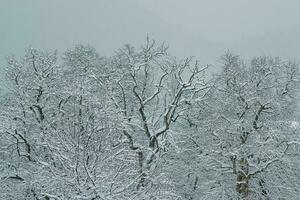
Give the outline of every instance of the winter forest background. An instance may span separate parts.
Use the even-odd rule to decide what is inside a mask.
[[[234,200],[238,199],[259,200],[300,200],[300,167],[299,80],[299,52],[297,32],[300,28],[296,12],[299,1],[243,1],[231,0],[226,3],[218,1],[189,1],[185,2],[165,0],[160,3],[145,0],[111,1],[105,0],[80,3],[76,1],[34,1],[24,2],[2,0],[0,4],[1,73],[0,128],[0,199],[35,200],[179,200]]]

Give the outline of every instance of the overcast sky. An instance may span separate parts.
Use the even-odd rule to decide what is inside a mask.
[[[11,54],[22,55],[25,48],[31,45],[38,48],[50,50],[56,49],[61,52],[77,43],[93,45],[101,55],[111,55],[114,50],[129,42],[134,45],[140,45],[148,35],[160,41],[164,41],[169,44],[171,52],[180,57],[194,55],[204,63],[215,63],[218,59],[227,49],[239,54],[246,58],[250,56],[265,55],[279,56],[285,59],[293,59],[300,60],[300,0],[294,0],[0,0],[0,71],[5,64],[4,57]]]

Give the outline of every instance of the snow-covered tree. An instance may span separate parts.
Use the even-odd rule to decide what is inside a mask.
[[[132,46],[128,45],[118,51],[111,61],[116,72],[113,80],[115,87],[111,88],[112,92],[112,99],[116,107],[123,118],[122,127],[123,136],[126,140],[131,151],[136,153],[137,168],[136,181],[137,198],[144,198],[153,196],[157,199],[174,199],[176,195],[174,185],[168,177],[164,176],[165,154],[168,154],[167,149],[169,144],[168,137],[174,137],[173,129],[177,126],[177,120],[180,116],[183,109],[182,104],[197,91],[206,87],[204,81],[201,76],[204,69],[199,66],[197,62],[193,63],[192,59],[186,59],[182,61],[177,61],[166,52],[167,48],[163,45],[156,45],[155,41],[148,39],[145,45],[139,50],[135,50]]]
[[[267,57],[253,58],[247,66],[238,56],[228,53],[222,57],[223,65],[223,71],[219,74],[214,82],[214,86],[207,95],[209,101],[203,101],[192,105],[189,114],[189,121],[196,126],[195,139],[203,153],[199,157],[202,163],[200,170],[207,170],[207,182],[200,183],[201,194],[210,199],[295,199],[300,195],[298,178],[300,170],[295,162],[300,161],[294,156],[299,154],[294,141],[299,141],[298,129],[292,128],[291,124],[297,119],[295,110],[296,106],[295,102],[296,88],[298,81],[297,67],[294,63],[284,62],[280,60]],[[294,147],[293,156],[289,153]]]
[[[147,199],[152,200],[241,199],[298,199],[300,192],[300,151],[299,122],[296,97],[299,78],[296,63],[286,62],[276,58],[264,57],[253,58],[249,63],[237,56],[227,52],[222,58],[222,71],[207,79],[204,74],[206,67],[201,67],[198,62],[190,58],[179,60],[170,55],[166,46],[147,38],[146,43],[139,48],[126,45],[118,50],[111,57],[101,57],[92,46],[77,45],[63,53],[59,60],[56,52],[44,52],[29,47],[23,58],[9,57],[6,73],[8,93],[1,103],[0,120],[0,199],[14,199],[63,200],[67,199],[106,200]]]
[[[36,190],[36,185],[37,175],[41,166],[39,164],[40,158],[46,158],[49,152],[44,148],[45,136],[47,133],[48,125],[53,119],[54,111],[52,93],[54,90],[55,75],[57,67],[56,62],[57,59],[56,52],[41,52],[29,47],[23,59],[17,59],[13,57],[8,58],[8,66],[6,75],[8,82],[9,93],[6,100],[3,104],[1,112],[1,118],[3,122],[1,129],[2,154],[3,162],[1,176],[2,174],[1,188],[6,191],[1,192],[2,198],[13,199],[29,199],[33,198],[37,195]],[[17,193],[20,188],[21,194]]]

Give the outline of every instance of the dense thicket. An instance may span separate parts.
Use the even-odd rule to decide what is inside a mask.
[[[277,58],[263,57],[254,58],[249,62],[244,61],[238,56],[227,52],[221,59],[222,70],[216,74],[205,77],[205,68],[191,58],[179,60],[169,54],[166,47],[149,39],[138,50],[128,44],[110,57],[102,57],[90,46],[78,45],[64,53],[59,60],[56,52],[44,52],[29,47],[23,58],[9,57],[6,72],[7,86],[9,91],[1,105],[0,148],[0,199],[33,199],[46,200],[85,199],[89,200],[164,199],[192,200],[201,199],[298,199],[300,195],[300,141],[296,99],[299,78],[298,67],[295,63],[285,62]]]

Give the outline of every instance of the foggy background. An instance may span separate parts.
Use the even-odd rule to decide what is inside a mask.
[[[137,46],[141,45],[145,40],[147,35],[159,41],[165,41],[170,47],[170,52],[179,57],[194,56],[204,64],[217,64],[220,57],[227,49],[245,58],[262,55],[280,56],[284,59],[300,60],[300,16],[299,12],[300,6],[300,0],[184,0],[25,0],[0,0],[0,79],[3,74],[3,69],[6,64],[5,56],[13,54],[20,56],[24,55],[24,50],[29,46],[46,50],[53,50],[57,49],[60,54],[67,48],[72,48],[75,43],[89,44],[96,48],[100,55],[109,56],[118,48],[127,43]]]

